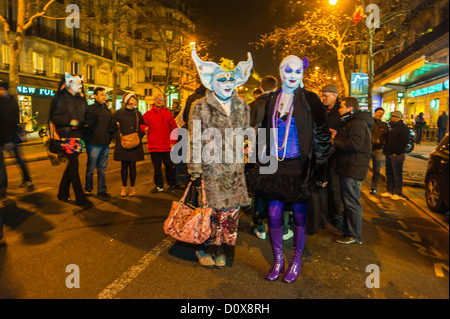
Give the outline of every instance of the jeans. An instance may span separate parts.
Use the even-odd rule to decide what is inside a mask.
[[[342,220],[342,204],[340,192],[339,180],[339,176],[336,172],[335,167],[335,161],[334,157],[329,160],[329,163],[327,169],[327,178],[328,184],[327,189],[328,211],[328,219],[333,225]]]
[[[359,241],[362,241],[362,207],[360,199],[361,187],[362,181],[346,176],[341,175],[340,180],[341,196],[344,209],[343,213],[344,217],[343,226],[344,236],[348,237],[349,236],[354,238]]]
[[[371,156],[373,172],[371,183],[371,189],[372,189],[376,190],[377,188],[380,176],[381,163],[382,159],[382,154],[383,150],[381,149],[379,150],[375,150],[371,152]]]
[[[443,128],[439,128],[438,131],[438,144],[440,143],[442,139],[445,135],[446,134],[446,130],[445,128],[441,129]]]
[[[16,162],[20,167],[22,171],[23,181],[24,182],[31,182],[31,178],[29,174],[28,169],[26,164],[21,157],[21,153],[20,149],[16,143],[13,151],[16,161]]]
[[[416,144],[420,144],[423,131],[423,128],[417,128],[416,131]]]
[[[92,191],[94,186],[93,185],[93,176],[95,168],[97,168],[97,187],[98,193],[106,192],[107,189],[106,184],[106,176],[105,172],[108,164],[109,150],[109,145],[100,146],[96,145],[87,145],[87,155],[88,157],[86,171],[86,182],[85,191]]]
[[[400,155],[386,155],[386,165],[387,191],[392,194],[402,196],[403,174],[403,166],[405,159],[405,155],[404,153]]]
[[[150,152],[151,158],[154,168],[154,182],[157,187],[163,188],[163,177],[161,167],[162,169],[162,163],[164,163],[167,182],[169,186],[175,186],[175,176],[174,165],[170,158],[170,152]]]

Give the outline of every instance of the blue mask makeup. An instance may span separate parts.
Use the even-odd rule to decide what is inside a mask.
[[[235,88],[246,83],[250,76],[253,63],[252,58],[250,53],[248,53],[248,61],[242,61],[232,70],[224,70],[221,66],[214,62],[208,61],[202,61],[198,56],[195,50],[195,46],[193,46],[192,53],[192,57],[196,65],[201,80],[203,84],[208,90],[213,91],[218,98],[224,101],[230,100]]]

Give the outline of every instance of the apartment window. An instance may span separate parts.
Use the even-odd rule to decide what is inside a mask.
[[[145,56],[145,61],[152,61],[152,51],[146,51]]]
[[[41,75],[45,76],[46,75],[45,60],[45,55],[41,53],[35,52],[32,53],[33,69],[33,73],[37,75]]]
[[[150,68],[144,68],[145,83],[146,82],[151,82],[152,80],[152,70],[154,69]]]
[[[153,96],[152,89],[150,88],[146,88],[145,91],[145,95],[148,96]]]
[[[53,57],[52,60],[52,72],[54,76],[55,77],[59,78],[60,77],[64,74],[64,62],[62,58],[58,57]]]
[[[87,81],[85,82],[93,84],[95,83],[95,67],[93,66],[88,65],[86,68]]]
[[[2,63],[2,67],[6,69],[9,69],[9,65],[10,61],[9,56],[9,47],[7,45],[3,44],[1,47]]]
[[[81,74],[80,64],[76,62],[71,62],[71,73],[72,75]]]

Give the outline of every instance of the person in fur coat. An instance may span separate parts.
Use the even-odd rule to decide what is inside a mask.
[[[198,70],[202,82],[207,89],[205,97],[197,101],[191,107],[188,126],[191,140],[189,169],[194,185],[200,187],[203,182],[207,204],[216,211],[212,219],[212,233],[210,238],[196,251],[196,255],[201,265],[208,268],[224,268],[226,260],[222,247],[224,245],[235,246],[237,237],[238,223],[240,207],[248,206],[250,202],[244,172],[243,146],[235,143],[238,139],[230,133],[250,128],[250,110],[244,100],[237,96],[235,88],[245,83],[249,78],[253,64],[250,53],[248,53],[248,60],[241,62],[234,68],[223,67],[213,62],[202,61],[198,56],[193,45],[192,56]]]

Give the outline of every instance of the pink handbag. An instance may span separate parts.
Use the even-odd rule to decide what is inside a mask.
[[[191,189],[192,182],[190,182],[186,188],[186,190],[181,200],[173,202],[168,218],[164,221],[164,230],[166,234],[180,241],[195,244],[201,244],[208,240],[211,234],[211,217],[214,211],[212,208],[208,207],[205,196],[204,187],[202,182],[202,194],[201,194],[203,206],[199,207],[194,207],[193,205],[185,203],[188,194]]]

